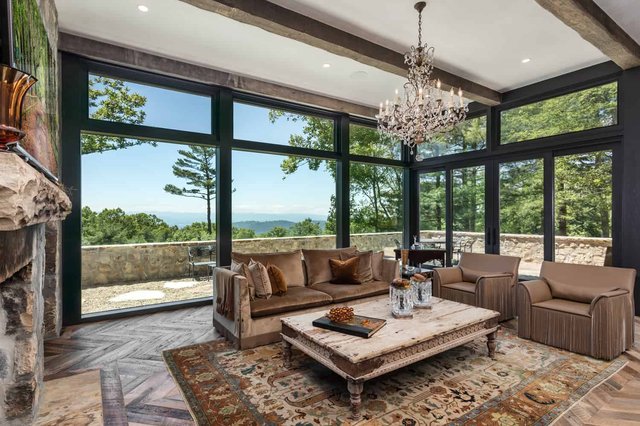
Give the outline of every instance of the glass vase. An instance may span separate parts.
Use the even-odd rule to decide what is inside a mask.
[[[432,279],[428,279],[424,281],[416,281],[412,280],[412,286],[414,294],[414,307],[418,308],[427,309],[431,309],[432,305]]]
[[[412,312],[414,303],[414,295],[412,287],[402,288],[391,286],[390,288],[390,292],[392,315],[397,318],[404,317],[411,317],[413,316]]]

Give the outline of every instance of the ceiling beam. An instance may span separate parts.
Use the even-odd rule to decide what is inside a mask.
[[[407,71],[403,54],[374,43],[306,16],[264,0],[180,0],[198,8],[219,14],[243,23],[258,27],[275,34],[295,40],[391,73],[406,77]],[[465,97],[487,105],[498,105],[501,100],[501,93],[469,80],[440,69],[434,68],[433,74],[435,78],[440,79],[444,90],[461,88],[465,93]]]
[[[359,116],[372,118],[378,112],[376,108],[351,102],[333,98],[323,95],[256,79],[179,61],[124,47],[114,45],[61,32],[59,38],[59,50],[79,55],[87,58],[180,78],[187,80],[229,88],[241,91],[323,108],[333,111],[341,112]]]
[[[629,69],[640,65],[640,46],[611,18],[592,0],[536,0],[536,2],[578,33],[579,35],[601,51],[623,69]]]

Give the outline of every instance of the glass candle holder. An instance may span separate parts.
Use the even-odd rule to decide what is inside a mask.
[[[395,317],[411,317],[413,316],[412,312],[414,304],[414,294],[412,286],[401,288],[390,286],[390,292],[392,315]]]
[[[418,308],[427,309],[431,309],[432,305],[432,282],[431,278],[426,280],[418,281],[412,280],[412,286],[414,294],[414,307]]]

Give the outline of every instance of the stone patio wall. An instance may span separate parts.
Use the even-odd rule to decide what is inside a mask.
[[[187,249],[189,246],[215,244],[214,240],[201,242],[181,242],[88,246],[82,248],[82,284],[84,288],[132,282],[172,279],[187,277],[189,273]],[[246,253],[265,252],[279,252],[297,249],[321,249],[334,248],[336,239],[334,235],[305,237],[263,238],[233,240],[233,250]],[[611,239],[602,238],[556,237],[556,260],[561,262],[580,263],[603,265],[607,246],[611,246]],[[539,235],[502,234],[501,239],[503,253],[521,257],[524,262],[538,263],[543,261],[543,237]],[[352,243],[362,249],[384,250],[386,255],[392,256],[396,240],[401,240],[403,235],[399,232],[383,233],[357,234],[352,235]],[[454,232],[456,243],[453,250],[480,252],[484,251],[484,233]],[[421,231],[421,239],[444,239],[444,231]],[[206,273],[203,269],[197,273]]]

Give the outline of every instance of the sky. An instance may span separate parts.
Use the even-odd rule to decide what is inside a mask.
[[[194,220],[206,220],[204,200],[182,197],[166,193],[163,189],[167,183],[182,187],[187,182],[172,175],[172,166],[179,156],[178,151],[187,148],[184,144],[158,143],[156,147],[145,144],[121,150],[82,156],[82,205],[97,210],[119,207],[128,213],[145,212],[170,217],[176,213],[194,213]],[[306,166],[287,178],[279,167],[286,156],[234,151],[232,160],[233,182],[233,221],[281,219],[295,221],[308,217],[321,220],[326,219],[330,204],[330,198],[335,192],[335,184],[329,173],[322,168],[318,171],[310,171]],[[145,125],[205,133],[209,133],[211,128],[211,103],[209,97],[199,96],[128,82],[129,89],[147,97]],[[268,109],[236,103],[234,109],[234,138],[287,145],[290,134],[302,134],[302,124],[281,118],[273,125],[268,118]]]

